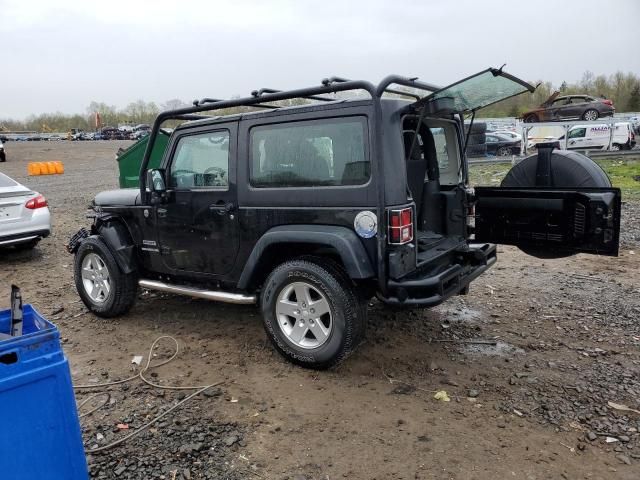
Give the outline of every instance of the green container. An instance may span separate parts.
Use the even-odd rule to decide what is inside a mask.
[[[117,155],[118,166],[119,170],[119,184],[120,188],[134,188],[139,187],[139,182],[140,168],[149,139],[149,135],[147,135]],[[159,168],[163,156],[168,144],[170,134],[160,129],[155,141],[148,166],[148,169]]]

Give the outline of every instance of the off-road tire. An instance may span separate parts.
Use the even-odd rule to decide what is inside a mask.
[[[355,349],[363,337],[366,320],[366,304],[353,283],[337,264],[329,260],[306,257],[285,262],[274,269],[266,280],[261,293],[260,305],[265,331],[277,351],[285,358],[295,364],[312,369],[326,369],[336,365],[349,356]],[[306,349],[294,344],[283,332],[278,322],[276,311],[278,297],[284,288],[295,282],[304,282],[312,286],[325,296],[328,302],[332,318],[332,325],[329,337],[324,343],[316,348]]]
[[[486,143],[486,134],[482,133],[478,133],[474,134],[470,134],[468,140],[468,144],[469,146],[474,145],[481,145]]]
[[[473,124],[465,124],[465,136],[469,131],[469,126],[471,125],[471,134],[485,134],[487,130],[487,124],[484,122],[474,122]]]
[[[99,236],[93,235],[84,240],[76,253],[74,261],[74,278],[77,291],[83,302],[90,311],[99,317],[108,318],[119,316],[127,312],[135,303],[137,292],[137,276],[135,272],[124,274],[118,266],[113,255],[108,247]],[[98,255],[107,268],[111,282],[111,289],[106,299],[99,303],[93,301],[85,289],[82,280],[82,264],[85,257],[91,253]]]

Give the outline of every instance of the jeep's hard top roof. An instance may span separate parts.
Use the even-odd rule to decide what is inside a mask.
[[[263,109],[208,117],[196,120],[187,121],[176,128],[178,130],[213,124],[239,121],[245,119],[257,119],[291,115],[295,114],[334,110],[352,107],[365,106],[369,106],[373,104],[373,99],[338,99],[331,102],[315,103],[287,106],[276,106],[271,109]],[[381,101],[388,105],[398,104],[394,108],[399,109],[414,103],[409,100],[398,98],[382,98]]]

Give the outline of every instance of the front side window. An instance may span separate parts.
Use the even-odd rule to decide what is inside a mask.
[[[170,172],[170,186],[179,189],[216,188],[228,188],[229,154],[229,131],[218,131],[186,136],[179,139],[174,155]]]
[[[568,135],[568,138],[580,138],[585,137],[586,133],[586,128],[578,128],[571,130]]]
[[[370,176],[370,164],[365,146],[366,124],[363,117],[315,120],[289,124],[263,125],[251,129],[251,184],[255,187],[300,187],[361,185],[367,183]]]

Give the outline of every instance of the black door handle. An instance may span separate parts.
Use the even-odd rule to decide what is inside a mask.
[[[218,213],[220,215],[225,215],[230,213],[235,209],[235,205],[232,203],[217,202],[219,203],[209,205],[209,209],[210,211]]]

